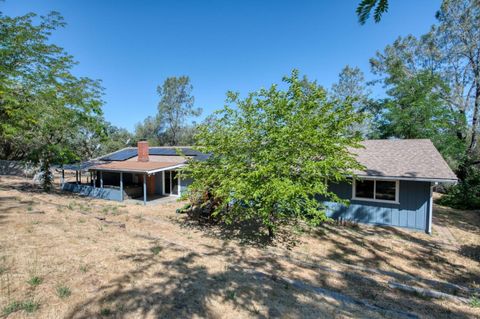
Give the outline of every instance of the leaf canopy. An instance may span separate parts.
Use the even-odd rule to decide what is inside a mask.
[[[283,79],[288,88],[282,91],[277,85],[251,93],[243,100],[237,93],[229,92],[226,106],[211,117],[200,127],[197,137],[198,149],[212,155],[206,162],[193,161],[183,173],[194,180],[189,189],[190,199],[195,202],[211,195],[216,203],[212,213],[227,222],[250,220],[259,220],[270,229],[274,229],[279,223],[291,220],[304,220],[315,225],[328,219],[317,198],[321,196],[339,202],[343,201],[328,189],[328,184],[347,180],[360,166],[350,151],[351,147],[359,147],[360,135],[351,133],[350,126],[362,120],[349,101],[329,101],[325,89],[305,78],[299,79],[298,71],[294,70],[290,76]]]

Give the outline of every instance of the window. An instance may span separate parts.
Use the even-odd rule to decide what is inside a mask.
[[[352,185],[353,189],[353,199],[375,201],[384,202],[399,203],[399,181],[385,180],[361,179],[359,180],[354,180]]]
[[[392,181],[382,181],[378,180],[377,179],[375,187],[376,186],[375,198],[380,200],[395,201],[396,201],[396,182]]]

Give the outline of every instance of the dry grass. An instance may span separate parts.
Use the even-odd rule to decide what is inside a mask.
[[[351,297],[389,309],[413,312],[423,317],[440,318],[473,318],[480,315],[480,308],[445,300],[430,299],[399,292],[388,287],[389,280],[449,291],[446,287],[434,287],[431,282],[397,277],[407,274],[427,279],[446,281],[474,288],[479,288],[480,264],[474,255],[466,254],[463,246],[478,247],[480,240],[479,212],[462,212],[436,207],[436,222],[448,228],[459,244],[445,243],[441,234],[428,235],[389,228],[355,227],[327,225],[296,236],[296,244],[292,248],[290,238],[277,242],[276,246],[266,245],[261,238],[239,237],[238,229],[215,226],[203,226],[174,213],[181,203],[145,207],[83,198],[61,193],[45,194],[33,189],[17,178],[0,176],[0,312],[0,318],[7,306],[31,306],[32,315],[27,315],[27,308],[15,308],[7,318],[33,317],[38,318],[174,318],[178,317],[241,318],[253,317],[312,318],[396,317],[391,314],[370,310],[359,305],[345,304],[284,283],[280,280],[260,280],[252,275],[252,270],[298,280],[307,284],[343,293]],[[361,267],[391,271],[392,275],[369,272]],[[99,216],[117,224],[109,224],[99,220]]]

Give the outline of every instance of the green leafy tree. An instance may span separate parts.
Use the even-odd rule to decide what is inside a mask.
[[[83,155],[82,160],[90,159],[113,152],[126,147],[135,146],[136,141],[132,133],[125,129],[116,126],[106,121],[103,123],[104,129],[101,134],[92,134],[92,132],[79,132],[78,137],[79,140],[77,144],[82,150]]]
[[[412,36],[397,39],[393,44],[386,47],[383,52],[378,52],[375,58],[371,59],[372,72],[381,76],[383,82],[387,89],[401,85],[410,79],[424,79],[420,82],[425,83],[425,78],[428,73],[432,74],[431,79],[440,79],[445,85],[430,85],[432,92],[436,99],[441,98],[445,113],[449,112],[454,123],[454,134],[458,140],[458,144],[464,144],[464,151],[457,154],[459,164],[457,173],[462,180],[465,176],[467,166],[477,163],[478,153],[478,120],[480,105],[480,46],[480,2],[476,0],[444,0],[437,16],[439,24],[432,27],[431,31],[419,38]],[[410,99],[414,100],[419,91],[412,90]],[[415,118],[411,117],[413,123]]]
[[[135,129],[135,140],[147,140],[151,146],[156,146],[163,145],[163,136],[162,132],[164,131],[162,128],[162,124],[158,116],[152,117],[154,116],[149,116],[142,122],[136,124]]]
[[[467,162],[475,162],[473,158],[479,156],[477,151],[480,109],[480,0],[444,0],[436,16],[440,24],[432,28],[431,35],[440,53],[439,67],[450,88],[449,94],[444,97],[459,113],[460,120],[467,122],[464,118],[469,118],[469,130],[465,137],[467,144]]]
[[[345,102],[350,101],[354,108],[355,112],[361,115],[364,120],[363,122],[356,125],[351,128],[354,131],[358,131],[364,137],[370,136],[372,131],[372,121],[373,117],[372,110],[372,105],[373,101],[369,98],[371,92],[367,85],[363,72],[357,67],[353,67],[346,65],[340,73],[338,81],[332,85],[332,88],[330,94],[333,98]]]
[[[321,196],[337,202],[343,202],[335,194],[329,191],[328,184],[347,180],[360,166],[349,151],[349,147],[359,147],[360,134],[352,134],[349,128],[362,119],[355,112],[351,103],[330,100],[323,88],[305,78],[299,79],[297,71],[293,71],[291,76],[283,79],[288,86],[287,90],[281,90],[275,85],[250,94],[243,100],[238,94],[229,92],[226,106],[198,128],[197,143],[199,150],[212,155],[207,161],[193,161],[183,173],[193,178],[193,183],[189,188],[189,196],[193,207],[204,207],[214,216],[228,223],[247,220],[260,221],[268,230],[269,235],[273,237],[278,224],[295,220],[303,220],[315,225],[327,219],[323,208],[316,197]]]
[[[447,89],[445,83],[437,76],[428,71],[423,71],[411,77],[404,77],[400,80],[387,91],[389,97],[382,101],[381,106],[382,114],[377,119],[378,138],[389,138],[393,137],[406,139],[425,138],[431,139],[434,144],[448,161],[452,167],[458,167],[465,152],[465,144],[456,137],[455,114],[450,108],[446,106],[440,92]]]
[[[451,186],[447,188],[447,192],[439,199],[439,204],[461,209],[478,209],[480,206],[480,169],[475,166],[469,166],[467,169],[468,171],[464,180],[460,181],[458,184]]]
[[[43,184],[45,189],[51,188],[51,177],[50,168],[52,164],[61,164],[81,158],[81,153],[77,147],[78,136],[79,132],[101,134],[103,129],[102,122],[101,99],[102,89],[98,81],[72,75],[71,71],[76,62],[61,48],[49,42],[50,35],[56,29],[65,25],[63,18],[55,12],[39,17],[32,13],[17,17],[9,17],[0,12],[0,135],[1,157],[8,159],[30,160],[35,163],[39,163],[43,174]]]
[[[373,9],[373,13],[374,21],[377,23],[381,21],[382,15],[388,11],[388,7],[389,1],[387,0],[362,0],[357,7],[356,11],[360,24],[364,25],[369,18]]]
[[[430,32],[418,38],[411,36],[397,39],[392,45],[387,46],[383,52],[378,52],[375,58],[371,59],[372,71],[381,76],[384,84],[388,88],[416,87],[412,91],[405,90],[402,100],[414,103],[420,110],[411,109],[412,114],[403,117],[402,126],[420,127],[416,114],[420,113],[424,116],[440,113],[440,117],[433,117],[428,121],[423,121],[426,128],[431,132],[432,125],[438,128],[443,126],[443,134],[436,137],[443,137],[445,141],[437,140],[437,144],[442,152],[455,160],[449,162],[453,165],[460,180],[459,184],[449,189],[449,204],[456,198],[459,205],[478,205],[477,195],[467,196],[455,196],[469,189],[475,190],[478,179],[479,150],[478,146],[480,99],[480,0],[444,0],[436,15],[438,23],[432,27]],[[431,85],[439,81],[446,85]],[[398,118],[401,118],[401,111],[397,109]],[[424,89],[419,89],[420,82]],[[425,91],[430,86],[431,92]],[[387,109],[392,110],[392,103]]]
[[[194,107],[194,98],[192,94],[193,87],[188,76],[181,76],[179,77],[170,77],[165,80],[162,86],[158,86],[157,91],[161,99],[158,105],[158,120],[160,124],[160,127],[165,127],[164,134],[167,140],[167,143],[171,145],[179,145],[181,132],[185,125],[186,120],[194,116],[199,116],[203,110]]]

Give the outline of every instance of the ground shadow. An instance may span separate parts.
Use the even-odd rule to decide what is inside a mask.
[[[298,238],[294,229],[296,225],[290,224],[283,224],[277,230],[274,238],[269,237],[266,229],[260,221],[251,220],[235,222],[228,224],[224,222],[201,217],[182,214],[185,218],[172,218],[171,221],[178,224],[183,228],[199,230],[208,236],[224,240],[235,240],[241,245],[245,245],[253,247],[262,248],[270,246],[281,246],[290,248],[296,245]]]
[[[395,318],[396,314],[365,308],[360,304],[352,305],[324,298],[286,283],[279,278],[288,270],[275,258],[265,258],[253,260],[244,254],[244,250],[233,250],[226,245],[218,248],[211,247],[210,254],[201,254],[179,247],[160,244],[153,240],[150,247],[143,249],[137,253],[121,255],[120,259],[132,261],[136,266],[133,270],[126,272],[99,288],[94,297],[76,305],[65,318],[78,319],[97,318],[109,315],[115,318],[148,317],[165,318],[202,318],[232,316],[239,314],[247,317],[264,318],[296,317],[302,318],[365,317],[372,318],[376,317]],[[351,292],[356,300],[365,300],[372,305],[393,311],[414,313],[422,309],[421,317],[428,317],[429,313],[436,318],[468,318],[468,314],[461,312],[454,312],[446,307],[430,300],[409,294],[396,293],[392,294],[388,287],[373,284],[366,285],[356,277],[351,277],[346,274],[341,277],[343,288],[333,286],[326,274],[319,271],[315,284],[321,288],[345,294]],[[222,267],[212,269],[211,264],[217,257],[226,257],[229,262]],[[271,279],[261,280],[249,271],[259,269]]]
[[[144,317],[148,316],[162,318],[220,317],[233,314],[222,313],[222,309],[234,309],[248,317],[263,318],[296,317],[308,318],[331,317],[336,306],[325,301],[325,310],[313,299],[306,298],[292,287],[276,280],[259,280],[250,273],[243,271],[249,268],[249,260],[244,256],[225,247],[216,250],[206,256],[181,249],[163,246],[158,256],[153,253],[152,247],[158,247],[158,243],[152,243],[153,246],[136,254],[122,256],[119,258],[131,260],[137,264],[137,268],[100,287],[96,297],[77,305],[65,318],[97,318],[106,308],[114,318],[129,318],[133,316]],[[209,270],[202,262],[222,255],[226,255],[237,262],[216,271]],[[272,274],[282,270],[282,266],[274,260],[263,260]],[[144,284],[135,285],[136,279],[150,273],[152,278]],[[161,254],[173,249],[179,255],[174,258],[162,258]],[[223,308],[221,304],[230,305]],[[257,262],[253,261],[257,267]]]

